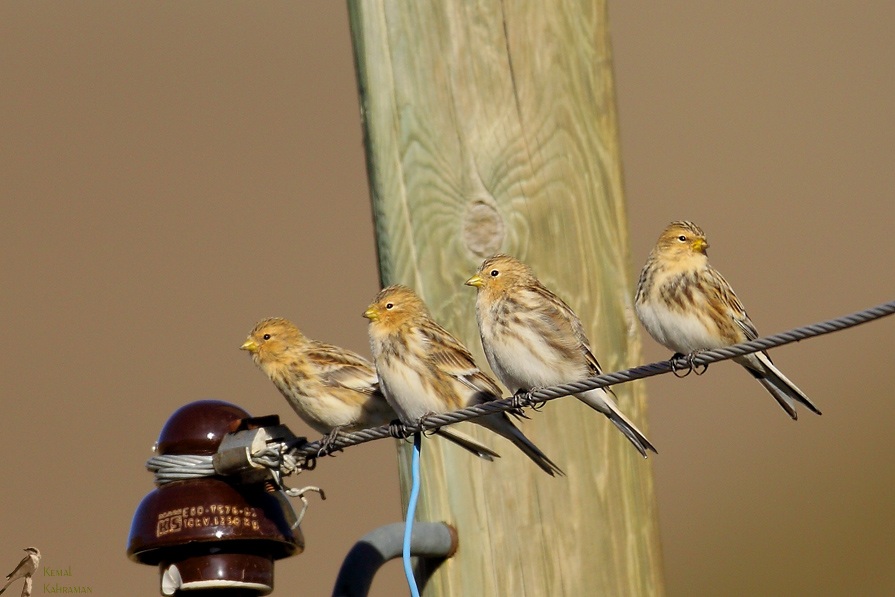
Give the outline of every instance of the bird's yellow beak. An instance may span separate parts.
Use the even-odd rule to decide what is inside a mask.
[[[705,254],[707,249],[710,245],[704,239],[700,238],[696,238],[692,243],[692,249],[697,252]]]
[[[379,312],[376,308],[371,306],[363,312],[363,316],[372,322],[379,321]]]
[[[465,285],[476,287],[482,287],[484,283],[482,278],[477,274],[469,278],[465,283]]]
[[[249,338],[240,346],[240,350],[244,350],[254,354],[258,351],[259,347],[257,343],[253,339]]]

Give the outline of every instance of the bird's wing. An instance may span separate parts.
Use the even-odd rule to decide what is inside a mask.
[[[746,341],[754,340],[758,338],[758,332],[751,320],[745,312],[743,312],[743,316],[735,318],[734,321],[743,332],[746,338]]]
[[[375,370],[370,362],[359,355],[347,350],[320,342],[313,342],[306,351],[306,357],[315,367],[321,381],[327,386],[341,388],[346,388],[369,395],[378,391],[378,380]]]
[[[422,326],[419,330],[425,341],[427,359],[440,371],[460,381],[471,388],[479,392],[486,392],[496,398],[501,395],[501,390],[493,380],[479,369],[467,348],[437,323],[430,321],[427,326]]]
[[[736,342],[753,340],[758,337],[758,333],[743,305],[730,285],[720,272],[709,266],[706,272],[708,278],[710,291],[707,304],[719,313],[719,321],[732,321],[735,325],[735,329],[726,330],[730,336],[729,340]],[[723,334],[725,326],[721,323],[721,330]]]
[[[587,362],[592,374],[596,375],[602,372],[601,366],[590,348],[590,343],[580,319],[574,311],[564,301],[542,285],[534,285],[527,288],[528,292],[534,293],[535,304],[542,305],[540,324],[547,328],[543,334],[545,338],[574,339],[574,342],[569,342],[564,346],[556,346],[557,350],[582,354]],[[570,354],[567,358],[574,359],[576,355]]]
[[[15,580],[24,576],[27,572],[25,569],[27,564],[30,564],[31,560],[30,554],[22,559],[13,571],[6,576],[6,581]]]

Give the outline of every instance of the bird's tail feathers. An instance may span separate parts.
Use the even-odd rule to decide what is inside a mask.
[[[519,430],[503,412],[476,418],[472,422],[482,425],[509,440],[545,472],[551,476],[566,476],[563,471]]]
[[[618,410],[608,417],[612,423],[616,426],[635,447],[645,459],[647,457],[647,450],[658,453],[656,449],[641,431]]]
[[[647,450],[658,453],[656,449],[641,431],[622,413],[613,399],[611,391],[607,388],[592,390],[576,396],[587,405],[605,415],[625,436],[631,442],[645,459],[647,456]]]
[[[797,401],[816,414],[821,415],[821,411],[813,404],[807,396],[774,365],[766,354],[759,352],[752,355],[754,359],[747,360],[747,369],[765,388],[788,414],[794,421],[798,418],[795,406]]]
[[[774,398],[777,402],[787,413],[794,421],[798,419],[795,401],[784,391],[776,386],[770,377],[761,377],[755,374],[750,370],[755,376],[757,380]]]
[[[491,461],[495,458],[500,458],[499,454],[490,449],[469,437],[455,430],[449,430],[445,428],[441,428],[435,431],[436,434],[483,459]]]

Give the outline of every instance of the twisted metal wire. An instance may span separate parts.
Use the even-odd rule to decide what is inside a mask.
[[[579,381],[538,389],[509,398],[497,400],[447,413],[429,415],[421,424],[407,425],[398,430],[387,425],[357,431],[340,433],[334,438],[303,443],[292,447],[281,444],[270,445],[252,456],[253,461],[283,475],[289,475],[313,468],[317,458],[334,453],[350,446],[389,437],[406,438],[418,432],[423,432],[488,414],[535,406],[557,398],[594,389],[677,371],[683,368],[690,370],[707,366],[712,363],[857,326],[895,313],[895,300],[862,311],[728,347],[702,352],[679,359],[657,362],[615,372],[603,374]],[[157,485],[188,479],[216,476],[211,455],[155,455],[146,463],[146,467],[155,474]]]
[[[213,476],[216,474],[214,469],[211,455],[157,455],[152,457],[147,461],[146,468],[155,475],[155,482],[159,486],[172,482],[190,479]]]
[[[218,476],[213,463],[213,455],[156,455],[148,459],[145,467],[155,475],[155,482],[158,487],[172,482],[184,480]],[[293,454],[287,452],[282,444],[269,445],[257,452],[250,455],[252,462],[256,464],[278,472],[283,475],[290,475],[304,468],[305,460]]]
[[[388,437],[408,437],[417,432],[422,432],[496,412],[504,412],[527,406],[534,406],[558,398],[594,389],[668,373],[680,369],[685,360],[684,368],[704,367],[712,363],[830,333],[860,325],[895,313],[895,300],[837,318],[793,329],[785,332],[722,348],[697,353],[682,359],[662,361],[610,373],[606,373],[579,381],[539,389],[512,397],[469,407],[447,413],[429,415],[421,424],[404,426],[402,434],[397,434],[389,425],[342,433],[326,442],[319,440],[296,447],[291,454],[297,458],[304,457],[309,464],[320,456],[329,455],[350,446]]]

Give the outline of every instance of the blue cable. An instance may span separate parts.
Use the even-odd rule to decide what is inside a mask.
[[[404,570],[412,597],[419,597],[419,591],[413,573],[411,562],[411,540],[414,517],[420,490],[420,473],[421,433],[415,433],[414,437],[411,467],[412,483],[406,519],[402,553]]]

